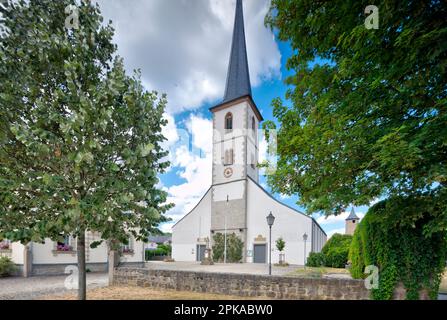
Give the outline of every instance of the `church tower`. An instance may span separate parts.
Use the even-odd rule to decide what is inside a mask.
[[[263,119],[252,97],[245,37],[242,0],[237,0],[233,37],[224,97],[222,102],[209,110],[213,113],[213,175],[212,179],[213,189],[211,215],[211,233],[234,233],[240,237],[242,241],[246,244],[247,218],[247,179],[250,178],[256,182],[260,179],[257,166],[258,160],[258,130],[260,123]],[[244,247],[244,255],[246,251]]]
[[[349,235],[353,235],[356,228],[360,220],[360,219],[356,214],[354,210],[354,207],[352,207],[351,213],[345,221],[345,234]]]

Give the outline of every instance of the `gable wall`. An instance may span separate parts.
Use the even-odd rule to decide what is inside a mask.
[[[248,182],[248,222],[247,245],[247,250],[252,250],[255,243],[255,238],[260,235],[264,237],[268,247],[269,237],[269,229],[266,219],[271,210],[276,219],[272,228],[272,263],[278,263],[279,259],[279,252],[276,248],[276,240],[281,236],[286,243],[285,250],[285,260],[290,264],[304,265],[304,247],[303,234],[307,232],[308,238],[306,245],[306,257],[312,249],[312,219],[289,208],[273,199],[267,194],[257,185],[249,179]],[[247,262],[253,262],[253,257],[247,257]],[[268,250],[267,252],[267,263],[268,261]]]
[[[211,224],[211,201],[212,189],[210,189],[196,207],[173,227],[172,242],[172,258],[177,261],[196,261],[196,247],[198,243],[198,239],[202,239],[210,236]],[[205,244],[204,240],[199,242]]]

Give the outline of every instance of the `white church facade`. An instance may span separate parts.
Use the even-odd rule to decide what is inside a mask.
[[[252,97],[245,40],[242,0],[237,0],[233,40],[224,99],[220,104],[210,109],[213,115],[213,152],[212,185],[194,209],[173,226],[172,245],[172,258],[177,261],[202,261],[206,247],[213,247],[213,238],[217,233],[226,234],[236,234],[243,243],[242,262],[251,263],[268,263],[268,251],[272,250],[272,263],[279,262],[279,254],[274,243],[281,237],[286,243],[283,253],[287,262],[291,264],[303,265],[309,252],[320,252],[327,238],[326,234],[314,219],[278,201],[259,185],[259,170],[257,166],[259,159],[259,128],[263,118]],[[272,245],[269,249],[269,228],[266,218],[270,212],[276,217],[272,230]]]

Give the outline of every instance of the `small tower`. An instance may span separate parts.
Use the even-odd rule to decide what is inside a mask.
[[[358,216],[356,214],[354,210],[354,207],[352,207],[351,213],[345,221],[345,234],[349,235],[353,235],[357,225],[360,220]]]

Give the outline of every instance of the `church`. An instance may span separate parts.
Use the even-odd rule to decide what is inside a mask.
[[[289,264],[304,265],[309,252],[320,252],[328,236],[313,218],[280,202],[259,185],[259,171],[257,166],[259,153],[259,129],[263,118],[252,97],[245,37],[242,0],[237,0],[232,44],[224,97],[222,102],[210,109],[213,119],[213,151],[212,184],[195,208],[174,225],[172,231],[172,258],[176,261],[203,261],[206,249],[212,249],[214,235],[219,234],[226,235],[235,234],[243,242],[242,263],[268,263],[269,249],[272,254],[272,263],[278,263],[281,255]],[[266,218],[271,212],[275,218],[271,231],[271,248],[269,248],[270,230]],[[280,238],[285,241],[285,249],[280,253],[276,248],[275,242]]]

